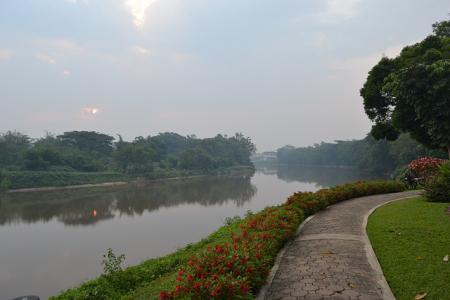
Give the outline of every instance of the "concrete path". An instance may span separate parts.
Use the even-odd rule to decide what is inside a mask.
[[[365,230],[368,215],[378,206],[397,199],[418,195],[417,190],[399,193],[370,196],[348,200],[332,206],[316,214],[308,221],[303,224],[295,238],[282,251],[268,284],[262,290],[258,298],[263,299],[374,299],[395,299],[385,280],[380,267],[372,249]]]

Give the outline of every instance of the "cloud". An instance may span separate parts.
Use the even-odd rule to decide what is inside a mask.
[[[9,60],[14,54],[14,52],[12,50],[3,48],[0,48],[0,61],[5,60]]]
[[[62,63],[70,59],[70,58],[79,57],[87,53],[86,49],[85,49],[76,43],[70,40],[62,39],[35,38],[33,41],[33,48],[35,53],[34,57],[39,60],[48,64]]]
[[[133,48],[132,46],[132,51],[137,54],[142,55],[148,56],[152,55],[152,51],[144,47],[140,46],[134,46]]]
[[[356,16],[358,12],[359,5],[363,0],[326,0],[324,10],[318,13],[317,17],[319,21],[329,23],[334,23],[348,20]]]
[[[42,38],[38,38],[34,40],[38,43],[37,44],[46,49],[50,49],[51,51],[55,51],[59,53],[70,54],[80,54],[86,50],[81,46],[75,42],[70,40],[64,39],[54,39]]]
[[[62,75],[67,76],[69,76],[71,74],[70,70],[63,70]]]
[[[142,28],[144,26],[146,17],[146,13],[147,9],[157,0],[125,0],[124,5],[128,8],[130,12],[133,17],[133,22],[138,29]]]
[[[56,64],[56,59],[48,55],[44,54],[36,54],[35,57],[36,58],[41,61],[49,64]]]

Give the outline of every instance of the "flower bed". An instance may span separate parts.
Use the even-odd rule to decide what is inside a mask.
[[[173,290],[160,292],[160,299],[192,298],[197,299],[245,299],[253,297],[268,275],[278,252],[285,242],[293,236],[297,228],[304,218],[332,204],[352,198],[376,194],[398,192],[405,190],[404,184],[392,181],[376,181],[374,182],[358,182],[320,190],[314,193],[308,192],[299,192],[289,197],[286,203],[280,206],[266,208],[262,212],[249,216],[241,222],[238,228],[229,232],[230,242],[215,245],[204,250],[189,259],[185,266],[178,271],[177,284]]]

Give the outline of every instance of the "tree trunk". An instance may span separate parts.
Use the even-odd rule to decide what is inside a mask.
[[[450,159],[450,145],[447,146],[447,147],[449,159]]]

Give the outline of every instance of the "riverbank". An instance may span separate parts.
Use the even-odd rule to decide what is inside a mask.
[[[359,182],[322,190],[315,193],[296,193],[290,197],[286,203],[280,206],[268,207],[257,214],[249,214],[243,219],[234,219],[204,240],[184,248],[172,254],[160,258],[148,260],[138,265],[108,276],[103,275],[96,279],[84,283],[77,288],[71,289],[51,299],[116,299],[125,297],[127,299],[151,299],[160,297],[187,296],[195,298],[199,294],[187,294],[195,283],[201,284],[201,291],[206,298],[211,297],[212,293],[222,293],[231,291],[234,296],[253,297],[264,282],[279,250],[287,240],[293,236],[298,226],[306,217],[332,204],[351,198],[374,194],[395,192],[404,190],[403,185],[395,182],[387,181]],[[223,255],[244,261],[239,262],[221,258]],[[196,273],[197,267],[201,270],[203,275]],[[191,277],[196,279],[190,282]],[[218,282],[222,283],[219,289]],[[184,269],[180,274],[179,269]]]
[[[134,177],[119,173],[111,172],[93,172],[89,173],[61,172],[34,172],[24,171],[4,172],[4,176],[10,182],[9,186],[8,193],[23,193],[30,192],[51,191],[98,187],[108,187],[125,185],[131,183],[139,183],[154,182],[166,180],[177,180],[216,175],[217,176],[234,176],[243,173],[255,172],[254,166],[234,166],[234,167],[215,169],[217,170],[197,170],[195,171],[181,170],[156,174],[144,177]]]

